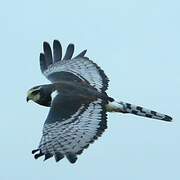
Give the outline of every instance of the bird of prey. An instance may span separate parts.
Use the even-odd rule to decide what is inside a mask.
[[[75,163],[77,159],[77,155],[80,155],[83,151],[86,148],[99,137],[100,137],[107,127],[107,112],[131,113],[132,114],[149,118],[157,119],[165,121],[172,121],[171,117],[143,107],[120,101],[115,101],[112,97],[108,96],[106,92],[109,80],[102,69],[95,63],[87,57],[85,56],[86,50],[83,51],[75,57],[72,57],[74,52],[74,45],[69,43],[64,56],[62,59],[62,46],[58,40],[54,40],[52,50],[48,42],[43,42],[43,53],[40,53],[40,68],[43,75],[52,82],[51,84],[39,85],[32,88],[28,91],[27,100],[31,100],[43,106],[50,107],[50,110],[43,127],[43,131],[41,140],[37,149],[32,151],[36,159],[44,155],[44,160],[54,157],[57,162],[66,157],[70,163]]]

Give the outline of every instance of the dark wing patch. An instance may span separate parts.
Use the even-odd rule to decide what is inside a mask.
[[[78,97],[76,96],[71,97],[73,96],[66,95],[59,93],[59,94],[54,97],[56,98],[54,98],[51,106],[50,111],[45,122],[45,124],[50,124],[54,123],[58,121],[65,121],[70,118],[80,109],[82,105]]]
[[[81,82],[81,81],[85,82],[89,84],[95,88],[100,92],[104,92],[107,89],[108,85],[108,81],[109,81],[103,70],[96,64],[92,61],[85,57],[86,50],[83,51],[75,57],[76,58],[71,59],[74,51],[74,46],[73,44],[69,44],[64,57],[62,61],[62,49],[59,41],[55,40],[53,44],[53,60],[52,57],[52,53],[50,49],[50,45],[46,42],[44,44],[44,56],[40,54],[40,64],[42,73],[44,74],[46,78],[53,82],[57,82],[62,80],[61,78],[62,76],[64,81],[66,76],[67,75],[61,75],[65,72],[68,73],[72,77],[72,81],[76,79],[76,81]],[[60,75],[57,74],[60,73]]]
[[[53,156],[54,156],[56,161],[61,160],[65,155],[71,163],[75,163],[77,159],[77,155],[82,153],[84,149],[88,147],[90,143],[94,142],[104,131],[107,127],[105,104],[101,99],[97,99],[97,100],[86,105],[82,104],[80,108],[73,114],[69,117],[64,118],[62,119],[61,115],[56,121],[49,119],[53,116],[49,115],[44,125],[43,131],[43,135],[38,149],[39,151],[38,157],[45,155],[45,160]],[[59,111],[63,112],[62,111],[59,107]],[[37,157],[37,153],[35,156]]]
[[[43,44],[43,48],[44,52],[45,60],[47,67],[53,63],[52,54],[51,48],[49,44],[50,43],[44,42]]]
[[[45,55],[42,53],[40,53],[40,68],[43,73],[47,68],[46,62],[45,59]]]
[[[58,40],[54,40],[53,45],[53,53],[54,63],[61,60],[62,56],[62,48],[60,42]]]
[[[66,50],[65,56],[64,56],[63,60],[67,60],[72,58],[74,51],[74,44],[69,44]]]

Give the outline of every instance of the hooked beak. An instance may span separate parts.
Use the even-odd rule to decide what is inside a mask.
[[[27,102],[30,100],[28,96],[26,99]]]

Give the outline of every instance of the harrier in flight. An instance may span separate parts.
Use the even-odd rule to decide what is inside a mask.
[[[40,53],[40,66],[42,74],[53,83],[49,84],[39,85],[29,89],[27,96],[27,101],[31,100],[43,106],[50,107],[49,113],[45,121],[41,140],[37,149],[32,151],[36,159],[44,155],[44,161],[54,156],[54,157],[57,162],[65,157],[72,163],[76,162],[77,158],[89,144],[94,142],[99,137],[100,137],[107,127],[107,112],[131,113],[132,114],[149,118],[157,119],[165,121],[171,121],[172,119],[170,116],[159,113],[155,111],[151,110],[125,102],[117,101],[107,95],[106,91],[108,87],[108,78],[100,67],[87,57],[85,56],[86,50],[83,51],[75,57],[72,57],[74,52],[74,44],[69,44],[63,58],[62,57],[62,48],[60,43],[58,40],[54,40],[52,50],[48,42],[43,42],[43,49],[44,53]]]

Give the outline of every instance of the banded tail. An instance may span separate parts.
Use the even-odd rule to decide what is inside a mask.
[[[168,116],[169,115],[162,114],[152,110],[147,109],[143,107],[130,104],[131,103],[127,103],[120,101],[121,102],[112,101],[114,102],[109,102],[106,106],[107,111],[110,112],[114,112],[129,113],[140,116],[156,119],[166,121],[170,121],[168,122],[172,121],[172,117]]]

